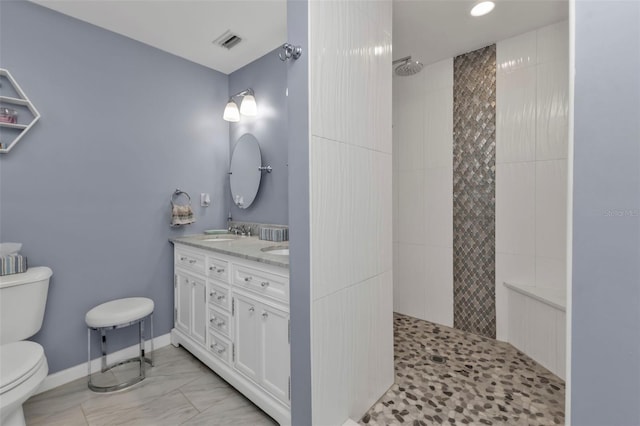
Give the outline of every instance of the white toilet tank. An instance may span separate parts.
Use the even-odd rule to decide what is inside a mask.
[[[32,336],[40,330],[43,320],[50,278],[53,271],[47,267],[35,267],[29,269],[24,273],[5,276],[0,276],[0,344],[4,344],[24,340]]]

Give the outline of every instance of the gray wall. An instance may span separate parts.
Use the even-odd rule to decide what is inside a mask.
[[[573,240],[571,411],[573,425],[602,425],[615,426],[640,425],[640,277],[640,2],[581,1],[576,1],[575,16],[575,100]]]
[[[54,271],[42,330],[34,338],[45,347],[51,373],[84,362],[86,358],[86,331],[83,315],[94,305],[117,297],[148,296],[156,302],[155,328],[157,336],[169,332],[173,322],[172,249],[168,237],[224,226],[228,208],[227,173],[229,153],[229,126],[220,118],[229,93],[227,76],[134,41],[30,3],[2,1],[0,24],[0,66],[9,69],[42,114],[42,118],[8,155],[0,155],[0,241],[22,241],[31,265],[49,265]],[[169,229],[169,197],[176,187],[189,191],[194,200],[197,223],[180,230]],[[124,330],[112,340],[111,351],[134,343],[133,334]],[[199,192],[211,192],[212,207],[199,208]]]
[[[309,101],[308,4],[307,0],[287,0],[287,26],[289,42],[303,47],[303,55],[297,60],[287,62],[287,74],[289,94],[288,101],[288,129],[289,182],[288,186],[291,196],[289,200],[290,256],[290,307],[291,329],[291,407],[292,425],[301,426],[311,425],[312,421],[311,352],[310,337],[310,312],[311,308],[310,279],[310,232],[309,165]]]
[[[254,61],[229,75],[229,96],[251,87],[254,89],[258,110],[258,117],[241,116],[240,122],[229,124],[231,153],[238,139],[246,133],[251,133],[257,138],[261,151],[263,165],[270,165],[273,169],[272,173],[263,173],[259,191],[253,204],[247,209],[241,209],[233,204],[229,186],[226,186],[228,202],[231,207],[231,214],[234,221],[280,224],[284,225],[288,224],[288,177],[287,152],[288,146],[287,123],[287,66],[278,57],[279,48]]]

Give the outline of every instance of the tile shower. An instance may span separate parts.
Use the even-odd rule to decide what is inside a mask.
[[[421,73],[410,77],[394,77],[394,182],[394,312],[485,337],[497,347],[510,343],[517,358],[528,355],[561,384],[564,377],[564,344],[565,332],[563,300],[565,291],[567,114],[568,108],[568,25],[566,21],[538,29],[472,52],[427,66]],[[514,286],[530,291],[532,298],[511,290]],[[396,380],[399,373],[399,358],[396,352]],[[563,397],[557,401],[562,412]],[[430,343],[426,341],[424,349],[428,353]]]

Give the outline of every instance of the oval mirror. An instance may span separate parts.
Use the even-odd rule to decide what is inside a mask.
[[[253,203],[258,191],[262,174],[259,168],[262,164],[260,149],[257,139],[251,134],[248,133],[241,136],[238,140],[233,151],[230,168],[230,187],[233,201],[239,208],[246,209]]]

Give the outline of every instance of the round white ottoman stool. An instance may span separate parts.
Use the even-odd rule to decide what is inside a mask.
[[[134,297],[114,300],[99,305],[88,311],[85,317],[85,321],[88,327],[88,372],[89,376],[88,387],[95,392],[109,392],[123,389],[139,382],[145,378],[145,364],[153,365],[152,360],[145,357],[144,338],[144,321],[146,317],[150,318],[151,349],[153,353],[153,318],[154,302],[150,298]],[[124,382],[108,386],[99,386],[92,383],[91,376],[91,330],[99,331],[101,335],[101,372],[105,372],[117,366],[132,362],[139,362],[139,375]],[[139,324],[140,356],[107,365],[106,340],[106,331]]]

